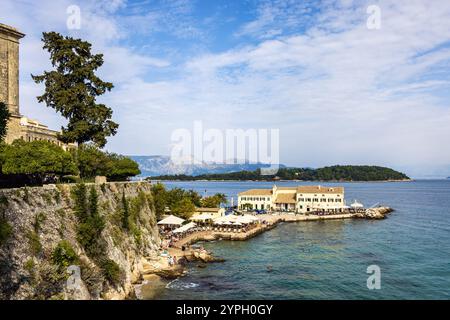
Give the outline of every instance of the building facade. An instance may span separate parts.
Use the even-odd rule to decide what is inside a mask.
[[[252,189],[238,194],[238,208],[241,210],[257,210],[278,211],[302,213],[315,212],[343,212],[347,207],[345,203],[344,192],[344,187],[338,187],[310,186],[286,187],[277,187],[275,184],[272,189]]]
[[[221,217],[225,215],[225,209],[223,208],[196,208],[194,213],[191,218],[191,220],[195,220],[196,217],[201,216],[208,216],[212,218],[210,219],[213,219]]]
[[[11,115],[8,125],[7,134],[5,138],[5,142],[10,144],[17,139],[21,139],[27,141],[44,140],[52,142],[66,149],[71,148],[75,148],[76,144],[64,144],[57,139],[58,132],[50,129],[45,125],[41,124],[37,121],[29,119],[20,114],[19,101],[19,42],[25,35],[14,28],[0,23],[0,102],[6,103]]]

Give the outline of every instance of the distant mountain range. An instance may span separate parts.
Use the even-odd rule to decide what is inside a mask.
[[[253,171],[258,169],[271,167],[269,164],[257,163],[249,164],[251,163],[239,164],[236,163],[232,164],[222,164],[208,163],[204,162],[199,164],[177,164],[172,161],[169,156],[156,155],[152,156],[130,156],[133,160],[137,162],[141,171],[141,176],[146,177],[150,176],[173,175],[179,175],[181,174],[194,176],[206,174],[221,174],[242,171]],[[280,164],[280,168],[285,168],[286,166]]]

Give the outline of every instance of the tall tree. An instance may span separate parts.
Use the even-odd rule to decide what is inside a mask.
[[[10,113],[8,108],[5,103],[1,102],[0,103],[0,142],[1,142],[5,139],[7,132],[7,125],[10,117]]]
[[[45,93],[37,98],[39,102],[44,102],[69,120],[67,126],[63,127],[59,139],[66,143],[76,142],[82,144],[90,141],[101,147],[105,146],[107,137],[116,134],[119,125],[111,120],[112,110],[107,105],[96,103],[96,98],[113,88],[113,83],[102,81],[95,73],[97,69],[103,65],[103,54],[91,54],[91,43],[70,37],[65,37],[55,32],[45,32],[42,39],[44,44],[43,48],[50,53],[50,59],[54,70],[45,72],[41,75],[32,75],[33,80],[37,83],[45,83]]]

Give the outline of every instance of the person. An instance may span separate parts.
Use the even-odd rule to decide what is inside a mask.
[[[182,244],[181,250],[184,252],[186,249],[187,248],[183,245]]]
[[[176,256],[173,256],[173,264],[177,265],[175,264],[177,264],[177,260]]]

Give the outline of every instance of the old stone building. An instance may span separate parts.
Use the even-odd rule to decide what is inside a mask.
[[[43,140],[47,140],[59,145],[65,149],[75,147],[75,144],[66,145],[57,139],[57,131],[52,130],[37,121],[29,119],[20,114],[19,101],[19,40],[25,36],[25,35],[14,28],[0,23],[0,102],[4,102],[8,106],[11,116],[8,126],[7,135],[5,139],[5,143],[11,143],[17,139],[22,139],[26,141]]]

